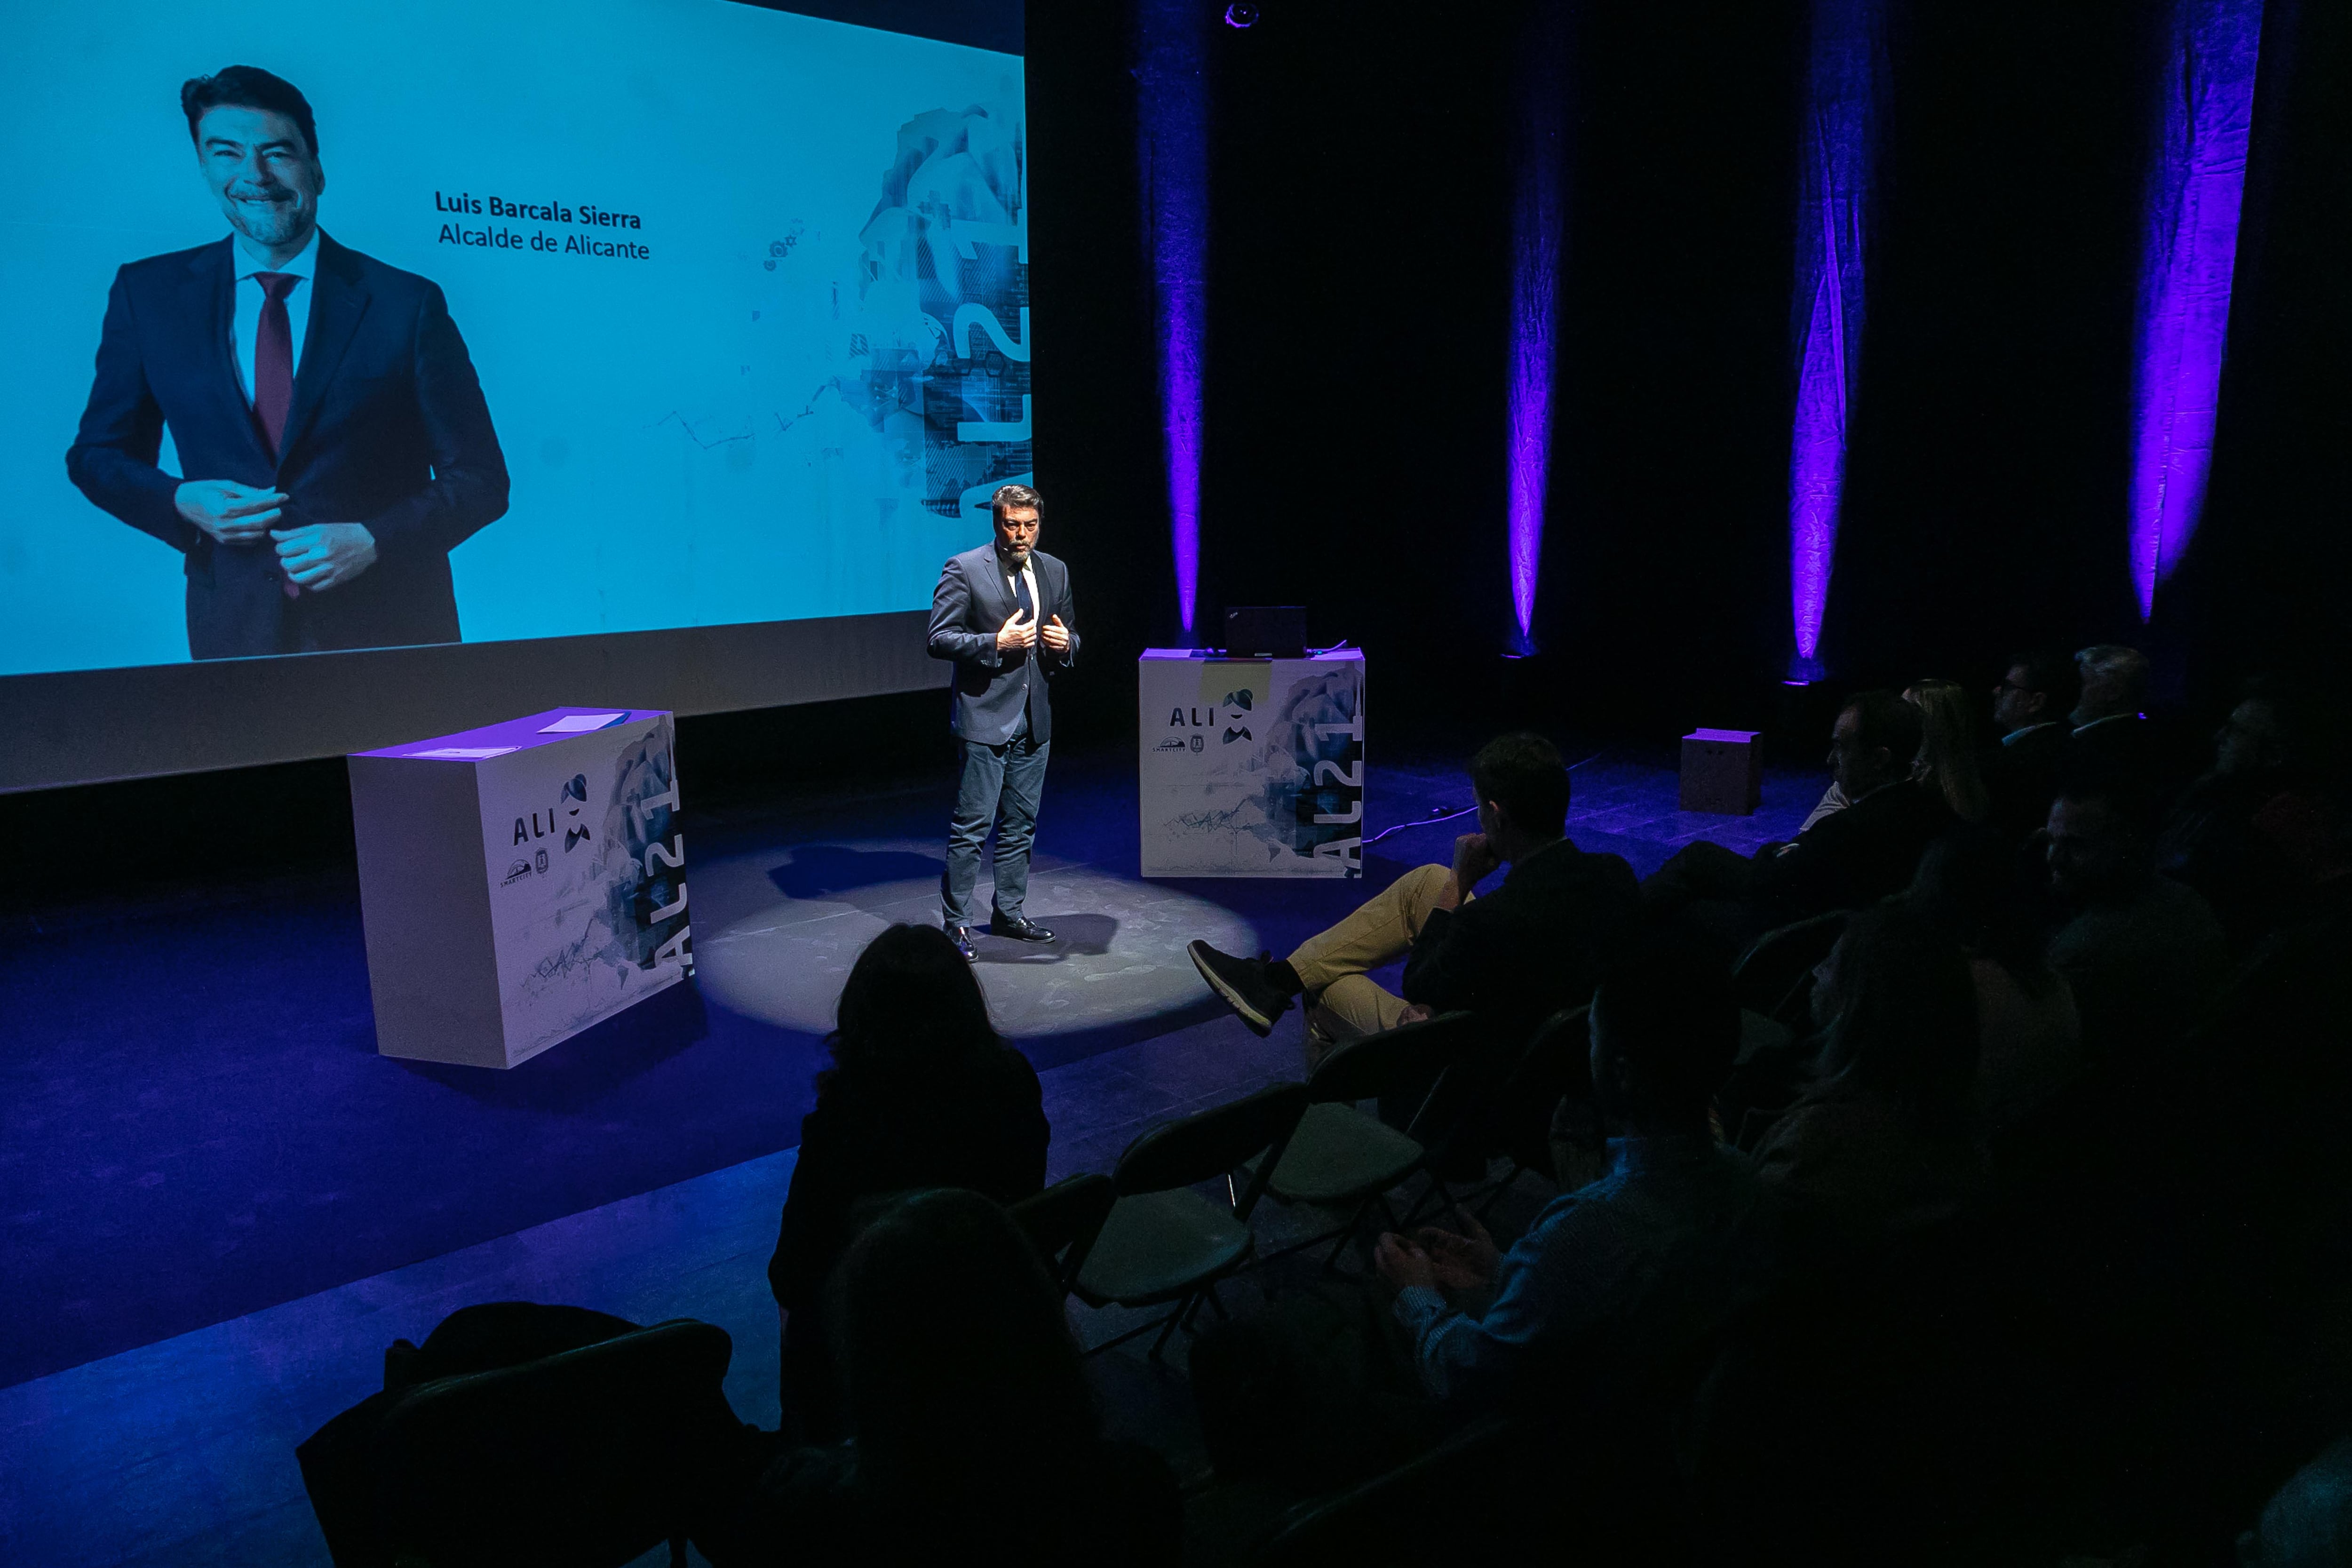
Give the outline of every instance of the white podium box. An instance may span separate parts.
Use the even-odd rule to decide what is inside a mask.
[[[366,948],[380,1053],[401,1058],[509,1068],[683,978],[691,965],[671,715],[666,711],[564,708],[483,728],[349,757]]]
[[[1364,656],[1353,650],[1297,659],[1208,659],[1185,649],[1146,649],[1139,661],[1140,869],[1145,877],[1360,877],[1364,796]]]

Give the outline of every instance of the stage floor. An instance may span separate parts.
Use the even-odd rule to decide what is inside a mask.
[[[761,1274],[839,975],[866,937],[891,919],[931,919],[947,781],[921,781],[902,791],[696,818],[690,826],[701,977],[509,1073],[396,1062],[374,1055],[352,879],[324,876],[158,897],[141,909],[50,908],[0,961],[0,1000],[14,1037],[0,1083],[0,1188],[7,1194],[0,1300],[15,1332],[0,1344],[0,1540],[85,1562],[324,1561],[289,1453],[293,1442],[372,1386],[383,1346],[470,1300],[519,1297],[580,1301],[645,1321],[684,1314],[722,1323],[737,1339],[730,1394],[746,1420],[774,1422],[774,1316]],[[1053,1126],[1052,1173],[1103,1168],[1148,1123],[1297,1072],[1297,1023],[1261,1043],[1206,999],[1181,950],[1192,936],[1282,952],[1408,867],[1445,855],[1458,823],[1402,832],[1371,852],[1363,882],[1149,881],[1137,878],[1131,758],[1058,758],[1046,796],[1030,912],[1073,939],[1054,952],[985,942],[981,976],[1001,1020],[1042,1069]],[[1673,773],[1647,758],[1610,755],[1580,768],[1570,833],[1586,848],[1624,853],[1643,874],[1695,837],[1745,847],[1790,834],[1823,785],[1819,775],[1769,774],[1764,810],[1748,819],[1677,813]],[[1468,802],[1466,783],[1450,762],[1372,767],[1368,814],[1375,829]],[[145,1500],[122,1500],[135,1473]]]

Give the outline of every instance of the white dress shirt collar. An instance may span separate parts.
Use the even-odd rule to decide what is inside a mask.
[[[314,279],[320,235],[316,226],[300,251],[282,264],[272,264],[254,254],[247,240],[241,235],[232,235],[233,258],[236,269],[235,276],[240,281],[262,272],[290,274],[307,280]]]

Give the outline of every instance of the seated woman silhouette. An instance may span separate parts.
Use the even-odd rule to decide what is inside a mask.
[[[1007,1204],[1042,1190],[1049,1135],[1035,1070],[994,1029],[972,971],[940,929],[899,924],[878,934],[854,963],[838,1002],[829,1067],[816,1077],[817,1104],[803,1122],[800,1151],[768,1275],[784,1322],[782,1383],[784,1432],[803,1441],[829,1441],[845,1435],[827,1321],[826,1279],[848,1246],[857,1206],[910,1188],[964,1187]]]

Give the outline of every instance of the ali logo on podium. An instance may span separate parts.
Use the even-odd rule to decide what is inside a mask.
[[[594,831],[583,819],[587,797],[587,780],[584,774],[576,774],[563,785],[559,806],[514,819],[512,844],[519,845],[552,836],[560,827],[563,833],[563,848],[566,853],[593,837]],[[541,848],[537,855],[538,870],[546,870],[547,851]]]

